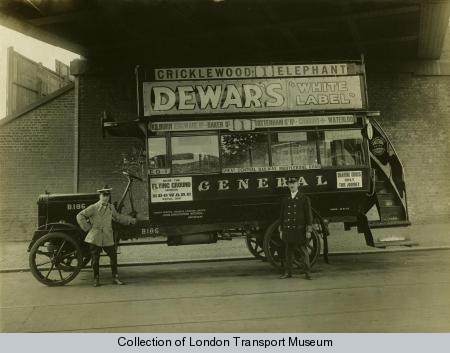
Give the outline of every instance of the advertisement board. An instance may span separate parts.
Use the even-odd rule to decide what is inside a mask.
[[[165,178],[150,178],[150,194],[152,203],[171,202],[193,201],[192,184],[192,177],[169,177]]]
[[[367,186],[367,182],[363,183],[363,179],[367,178],[364,170],[342,171],[336,172],[330,169],[322,169],[317,165],[299,167],[295,166],[277,167],[269,167],[265,169],[241,170],[231,168],[222,175],[198,175],[191,177],[178,177],[150,178],[151,198],[151,203],[210,200],[233,197],[241,198],[270,195],[276,190],[287,189],[285,173],[272,173],[290,171],[295,172],[299,179],[299,187],[302,192],[329,192],[338,189],[361,189]]]
[[[358,188],[362,188],[363,184],[362,183],[362,171],[339,171],[341,172],[336,172],[336,185],[338,189]]]
[[[187,115],[237,113],[315,111],[340,110],[350,110],[361,109],[365,106],[362,91],[362,77],[358,75],[351,76],[271,78],[253,79],[205,80],[143,82],[143,107],[145,116],[172,115]]]
[[[286,181],[286,172],[279,170],[249,170],[243,171],[229,170],[228,173],[212,175],[194,175],[188,179],[189,186],[183,191],[191,195],[177,198],[169,195],[158,196],[158,194],[182,192],[183,188],[177,187],[173,188],[169,183],[178,182],[183,178],[172,177],[164,178],[151,178],[152,196],[150,208],[152,221],[156,224],[179,224],[211,221],[227,220],[273,218],[279,211],[279,204],[282,196],[290,194]],[[315,199],[327,200],[321,203],[320,211],[325,215],[335,216],[357,211],[352,208],[357,207],[356,194],[364,196],[369,187],[369,168],[355,168],[351,170],[343,170],[338,172],[332,169],[323,169],[318,166],[311,166],[304,169],[288,172],[299,177],[299,191]],[[342,197],[347,193],[351,193],[351,197]]]
[[[355,64],[343,63],[313,63],[311,64],[271,65],[213,67],[181,68],[162,68],[154,69],[154,81],[171,81],[192,80],[239,79],[258,78],[281,77],[296,77],[319,76],[339,76],[357,73],[357,68]]]
[[[356,121],[356,116],[348,114],[337,115],[290,117],[262,118],[254,119],[225,119],[203,120],[191,120],[155,122],[149,122],[149,131],[184,131],[207,130],[216,130],[245,131],[254,130],[258,128],[273,128],[294,127],[317,126],[340,125],[353,125]]]

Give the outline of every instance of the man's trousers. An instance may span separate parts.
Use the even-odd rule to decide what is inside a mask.
[[[285,242],[284,247],[282,253],[283,265],[285,274],[292,275],[292,268],[296,249],[300,250],[300,252],[302,259],[305,273],[309,274],[310,270],[310,263],[308,250],[305,244],[300,245],[296,243]]]
[[[94,277],[99,277],[99,260],[102,247],[97,246],[92,244],[89,245],[91,256],[91,261],[94,274]],[[103,249],[110,258],[110,264],[113,278],[117,275],[117,256],[116,249],[114,245],[110,246],[103,247]]]

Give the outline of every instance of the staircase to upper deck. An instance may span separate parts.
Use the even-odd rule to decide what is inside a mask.
[[[378,212],[379,220],[368,220],[364,214],[359,220],[359,230],[365,234],[367,244],[370,246],[383,248],[389,246],[396,246],[400,245],[411,246],[417,244],[409,239],[394,235],[390,235],[384,238],[375,239],[372,235],[371,229],[409,226],[408,209],[403,167],[399,158],[391,142],[377,121],[373,119],[371,122],[373,129],[373,138],[369,141],[370,161],[373,172],[373,194],[371,198],[371,206],[375,205]]]

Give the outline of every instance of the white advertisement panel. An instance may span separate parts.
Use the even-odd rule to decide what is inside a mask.
[[[336,172],[337,183],[337,187],[338,189],[349,188],[361,188],[362,186],[362,171],[343,171],[341,172]]]
[[[150,187],[151,203],[169,202],[193,201],[192,184],[192,177],[168,177],[166,178],[150,178]]]
[[[172,115],[236,113],[270,112],[310,111],[319,110],[362,109],[364,105],[362,92],[361,76],[313,77],[272,78],[262,79],[180,81],[150,82],[143,82],[143,103],[145,116]]]

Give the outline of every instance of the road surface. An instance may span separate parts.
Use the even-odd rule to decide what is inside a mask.
[[[63,287],[46,287],[35,280],[29,272],[0,274],[1,304],[0,320],[2,332],[260,332],[446,332],[450,331],[450,250],[435,250],[388,253],[332,256],[329,265],[321,263],[315,266],[312,281],[307,281],[298,273],[293,279],[279,280],[277,272],[266,263],[256,260],[174,264],[120,268],[121,276],[129,285],[117,286],[111,284],[108,269],[101,269],[103,286],[96,288],[91,287],[91,271],[83,271],[73,282]]]

